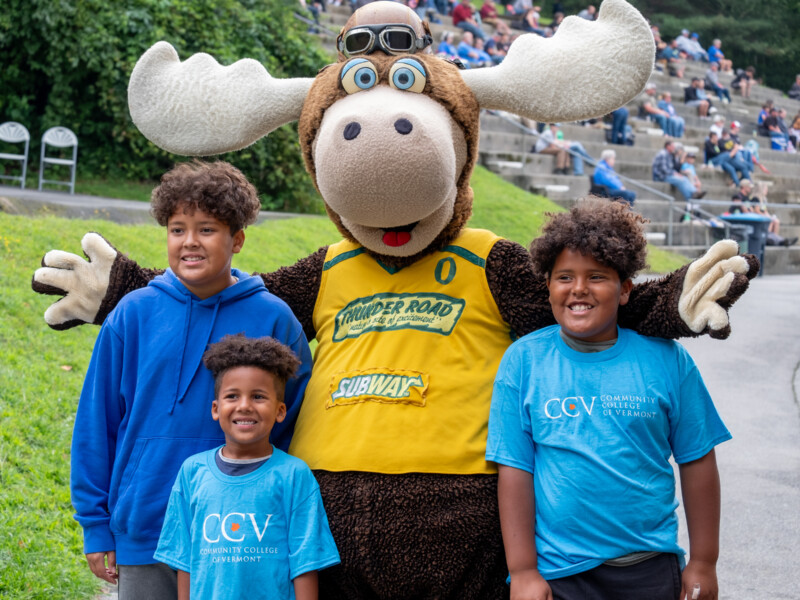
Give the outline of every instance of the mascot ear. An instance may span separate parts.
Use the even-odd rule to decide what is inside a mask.
[[[523,34],[512,44],[506,57],[500,65],[486,69],[478,69],[461,72],[463,79],[475,94],[482,108],[503,110],[542,122],[566,122],[602,116],[618,108],[642,91],[653,69],[655,49],[653,36],[648,24],[639,12],[624,0],[605,0],[600,7],[598,21],[591,22],[576,16],[566,17],[552,38],[543,38],[535,34]]]
[[[155,44],[140,58],[133,70],[128,89],[129,106],[133,121],[146,138],[165,150],[184,155],[206,156],[240,149],[251,144],[280,126],[298,119],[313,78],[273,79],[259,61],[244,59],[226,67],[207,54],[197,54],[182,63],[172,45],[162,41]]]

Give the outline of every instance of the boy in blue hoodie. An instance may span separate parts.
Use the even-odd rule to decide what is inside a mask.
[[[295,378],[288,382],[285,395],[286,418],[272,430],[271,440],[278,448],[287,449],[310,372],[311,356],[302,328],[285,303],[268,292],[261,279],[231,267],[232,256],[242,249],[245,227],[255,221],[260,207],[256,191],[240,171],[225,162],[205,163],[198,161],[179,165],[165,175],[152,195],[152,213],[160,225],[167,227],[168,270],[144,288],[130,294],[109,314],[98,335],[79,403],[72,443],[71,495],[77,518],[84,531],[84,548],[90,568],[97,577],[119,585],[119,600],[177,598],[177,574],[154,558],[170,490],[184,459],[224,443],[223,433],[207,409],[214,397],[214,381],[209,371],[202,367],[202,357],[208,345],[231,333],[243,333],[249,337],[272,337],[289,346],[302,362]]]

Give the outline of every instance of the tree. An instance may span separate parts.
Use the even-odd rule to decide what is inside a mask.
[[[54,0],[6,0],[0,19],[0,53],[3,57],[3,68],[0,72],[0,118],[22,122],[33,132],[43,132],[46,128],[60,124],[74,130],[80,139],[79,168],[84,175],[123,175],[128,178],[154,179],[182,158],[166,153],[147,141],[132,123],[127,106],[127,82],[136,60],[155,42],[164,39],[176,47],[182,60],[197,52],[208,52],[224,65],[246,57],[260,61],[274,77],[312,77],[330,58],[305,33],[305,26],[293,19],[291,0]],[[321,210],[309,177],[305,174],[295,126],[285,126],[246,150],[222,156],[242,169],[261,192],[265,206],[302,211]]]
[[[784,90],[792,83],[800,62],[800,44],[797,38],[797,32],[800,28],[800,0],[763,0],[756,2],[748,0],[630,0],[651,22],[660,25],[662,37],[668,40],[676,36],[685,28],[698,33],[704,46],[708,47],[715,37],[721,39],[726,57],[732,59],[735,67],[742,68],[753,65],[766,85]]]

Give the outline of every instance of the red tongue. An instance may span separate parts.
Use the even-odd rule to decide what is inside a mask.
[[[404,231],[386,231],[383,236],[383,243],[388,246],[397,247],[401,246],[409,242],[411,237],[410,232]]]

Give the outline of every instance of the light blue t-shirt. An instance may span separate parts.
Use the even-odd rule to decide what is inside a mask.
[[[697,368],[688,353],[676,342],[642,336],[630,330],[618,328],[618,343],[603,352],[582,353],[569,348],[560,337],[557,325],[527,335],[510,346],[502,359],[495,382],[490,415],[486,459],[533,473],[538,569],[545,579],[561,578],[591,569],[608,560],[638,551],[685,553],[679,546],[675,478],[669,460],[671,454],[680,465],[703,457],[717,445],[731,437],[718,415]]]
[[[340,562],[324,510],[318,485],[309,468],[300,460],[274,448],[273,455],[252,473],[239,476],[224,475],[215,462],[216,449],[194,455],[184,462],[172,490],[155,558],[171,567],[191,574],[190,597],[194,600],[222,598],[248,598],[295,599],[292,579],[306,572],[323,569]]]

